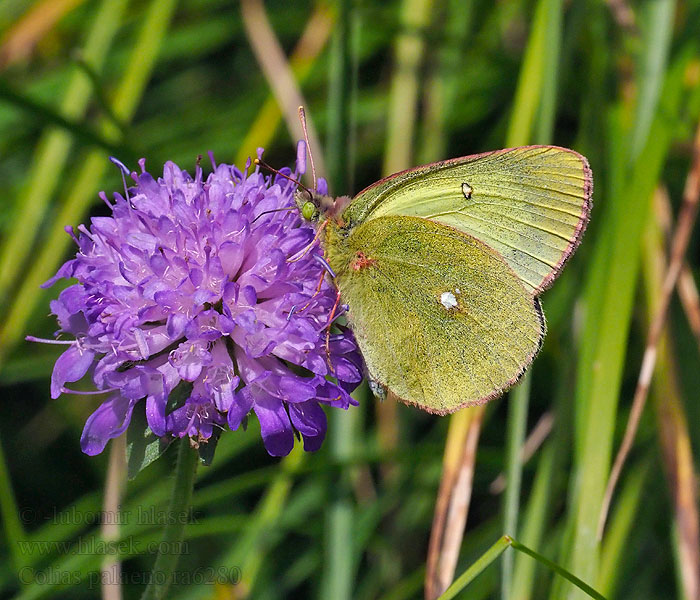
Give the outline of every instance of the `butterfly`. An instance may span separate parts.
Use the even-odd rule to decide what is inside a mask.
[[[589,219],[592,203],[592,172],[586,158],[572,150],[554,146],[529,146],[494,151],[420,166],[384,178],[352,197],[331,198],[306,189],[297,190],[296,203],[305,219],[317,222],[317,235],[342,301],[347,305],[349,322],[366,364],[372,391],[382,399],[389,393],[407,404],[442,415],[496,398],[519,380],[542,346],[546,325],[538,296],[551,285],[580,242]]]

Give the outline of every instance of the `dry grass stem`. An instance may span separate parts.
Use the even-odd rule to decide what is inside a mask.
[[[0,70],[5,69],[13,64],[29,58],[39,42],[65,15],[84,2],[84,0],[44,0],[34,4],[30,10],[7,31],[0,43]]]
[[[692,331],[695,337],[700,353],[700,295],[687,259],[683,264],[677,284],[677,289],[680,300]],[[671,234],[673,217],[671,203],[666,186],[662,186],[657,191],[655,207],[658,222],[666,240],[670,238]]]
[[[677,368],[670,336],[667,330],[662,336],[659,343],[658,364],[653,384],[654,392],[653,398],[661,450],[674,512],[674,526],[677,533],[677,554],[683,598],[700,599],[700,519],[698,513],[696,483],[687,415],[683,404]],[[648,314],[652,315],[655,311],[668,259],[664,250],[671,231],[671,207],[666,188],[660,187],[655,196],[656,222],[651,222],[645,234],[645,277]]]
[[[455,422],[451,423],[443,463],[443,475],[438,494],[431,533],[427,564],[425,587],[425,600],[433,600],[445,591],[452,582],[463,537],[471,495],[477,448],[484,411],[484,407],[474,407],[460,412],[453,416]]]
[[[628,32],[635,33],[637,31],[635,15],[631,7],[626,0],[607,0],[607,4],[617,25]]]
[[[677,286],[680,299],[691,329],[696,339],[698,346],[700,352],[700,296],[691,270],[687,263],[683,264]]]
[[[546,412],[540,418],[528,436],[521,449],[520,456],[521,463],[525,464],[531,459],[547,438],[551,432],[554,424],[555,418],[553,412]],[[493,481],[489,487],[490,493],[497,495],[503,493],[507,484],[505,475],[502,471]]]
[[[672,293],[677,283],[697,214],[698,202],[700,195],[700,124],[695,135],[691,165],[685,184],[682,203],[676,228],[672,237],[669,265],[664,278],[659,305],[654,315],[649,329],[645,351],[629,418],[621,446],[615,459],[603,500],[598,526],[598,537],[601,539],[613,493],[623,466],[631,448],[647,398],[651,379],[656,362],[659,340],[663,331]]]
[[[268,20],[262,0],[241,0],[241,12],[246,33],[252,49],[278,102],[288,129],[294,140],[303,139],[303,131],[298,116],[298,107],[306,104],[286,56]],[[327,173],[323,158],[322,147],[311,117],[307,115],[309,140],[319,172],[324,175]],[[309,43],[308,37],[304,43]]]

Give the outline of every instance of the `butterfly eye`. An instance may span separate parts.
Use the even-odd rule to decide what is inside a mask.
[[[302,215],[305,220],[311,220],[316,210],[316,207],[314,203],[309,201],[304,203],[301,211]]]

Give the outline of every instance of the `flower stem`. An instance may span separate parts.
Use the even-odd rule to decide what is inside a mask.
[[[190,447],[189,439],[183,438],[179,443],[179,447],[172,493],[162,542],[156,559],[148,586],[140,600],[158,600],[165,598],[173,577],[184,535],[185,526],[188,521],[197,464],[199,459],[197,451]]]

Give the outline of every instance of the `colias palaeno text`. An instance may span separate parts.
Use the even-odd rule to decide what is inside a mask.
[[[537,296],[552,283],[580,241],[590,216],[593,177],[587,159],[572,150],[553,146],[527,146],[457,158],[406,170],[378,181],[355,196],[334,199],[300,189],[295,200],[303,216],[324,227],[319,237],[342,301],[349,306],[348,318],[367,367],[373,392],[381,398],[387,391],[401,400],[433,413],[446,414],[467,406],[481,404],[500,395],[518,380],[541,347],[546,325]]]

